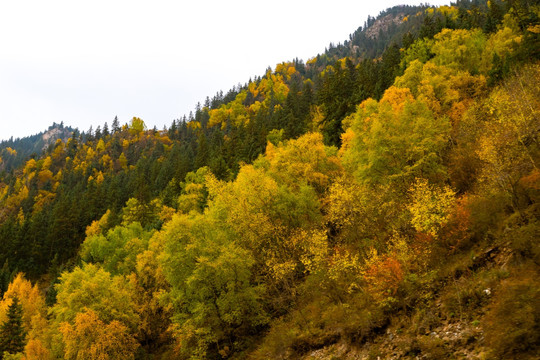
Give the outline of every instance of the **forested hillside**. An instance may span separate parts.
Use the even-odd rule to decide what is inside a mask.
[[[147,129],[144,120],[134,117],[127,125],[114,121],[87,131],[69,130],[69,138],[60,137],[31,156],[2,142],[0,184],[0,349],[3,359],[438,359],[536,359],[540,350],[540,227],[538,222],[540,193],[540,6],[536,0],[473,1],[435,8],[403,6],[389,9],[370,19],[345,41],[310,59],[283,62],[261,76],[205,100],[194,112],[164,129]]]
[[[12,137],[8,140],[4,140],[0,142],[0,172],[10,172],[24,164],[30,157],[38,157],[50,146],[55,144],[56,140],[60,139],[65,142],[75,130],[70,127],[65,127],[63,123],[59,124],[54,123],[47,130],[38,134],[18,139]],[[1,176],[6,177],[5,174]]]

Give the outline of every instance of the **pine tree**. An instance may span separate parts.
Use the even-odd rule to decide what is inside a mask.
[[[104,123],[104,124],[102,133],[103,137],[107,137],[110,134],[107,122]]]
[[[9,306],[7,315],[8,317],[5,323],[0,328],[0,354],[6,352],[13,354],[24,351],[25,341],[26,334],[22,324],[22,307],[16,295],[12,300],[12,304]]]
[[[119,122],[117,116],[115,116],[115,117],[112,124],[112,132],[115,133],[119,132],[120,130]]]

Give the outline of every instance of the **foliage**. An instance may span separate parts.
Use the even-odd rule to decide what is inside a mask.
[[[115,320],[107,324],[100,320],[96,313],[91,310],[77,314],[75,321],[73,326],[67,322],[62,324],[60,330],[62,334],[65,347],[65,359],[101,359],[106,360],[111,359],[125,359],[123,360],[135,359],[135,351],[138,345],[134,338],[130,336],[128,328],[120,322]]]
[[[436,118],[425,102],[419,99],[415,99],[409,90],[392,87],[386,91],[380,102],[371,99],[364,102],[359,106],[351,127],[354,135],[344,155],[344,162],[349,171],[353,172],[359,180],[371,184],[381,184],[388,183],[402,187],[416,177],[423,177],[435,182],[442,182],[446,177],[446,171],[441,160],[442,152],[447,144],[449,131],[449,123],[447,117]]]
[[[316,350],[359,348],[363,356],[444,358],[458,353],[456,347],[466,346],[469,356],[532,357],[538,341],[536,278],[540,261],[539,232],[538,110],[540,106],[538,51],[538,7],[528,1],[463,1],[442,8],[396,6],[369,20],[346,41],[307,61],[287,61],[196,106],[195,111],[162,130],[147,130],[143,120],[136,117],[122,126],[117,118],[109,125],[82,132],[56,125],[50,130],[61,135],[45,148],[39,138],[12,140],[0,144],[0,324],[17,323],[23,340],[3,358],[32,359],[304,358]],[[443,326],[461,326],[461,342],[438,336]],[[40,145],[32,157],[27,151]],[[390,340],[398,346],[385,348]]]
[[[60,283],[56,285],[57,291],[57,303],[49,310],[55,322],[59,324],[65,322],[73,323],[78,314],[87,310],[91,310],[97,314],[101,320],[106,322],[119,321],[132,329],[136,328],[139,320],[133,302],[128,283],[122,276],[114,276],[97,265],[88,264],[81,267],[76,267],[70,272],[63,273],[60,278]]]
[[[483,326],[486,333],[486,340],[496,358],[504,358],[513,357],[519,354],[534,354],[537,348],[540,320],[540,292],[537,285],[537,278],[538,274],[535,270],[524,268],[521,273],[514,278],[510,278],[502,282],[497,294],[486,315]]]
[[[19,303],[18,297],[14,296],[8,309],[6,321],[1,324],[0,329],[0,352],[14,354],[20,352],[24,349],[26,332],[23,326],[22,315],[23,310],[21,305]]]
[[[418,231],[436,237],[442,226],[449,221],[451,209],[455,206],[454,204],[455,200],[454,196],[455,194],[450,188],[446,187],[442,189],[433,189],[426,180],[418,179],[413,185],[411,189],[411,203],[408,208],[412,216],[411,222],[414,228]]]

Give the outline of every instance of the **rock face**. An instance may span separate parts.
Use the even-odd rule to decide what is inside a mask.
[[[25,163],[28,158],[34,154],[39,155],[50,146],[55,144],[58,139],[60,139],[65,142],[71,137],[73,130],[71,127],[67,127],[62,124],[53,123],[46,131],[37,134],[22,138],[8,140],[0,142],[0,157],[3,161],[0,161],[0,171],[9,171],[18,167]]]
[[[366,37],[373,39],[377,39],[380,33],[386,31],[393,25],[397,25],[403,22],[404,14],[392,15],[394,14],[389,14],[385,16],[376,20],[370,27],[366,29]]]
[[[43,143],[42,151],[43,150],[45,150],[49,145],[54,143],[57,139],[62,139],[63,141],[67,141],[67,140],[71,134],[71,131],[69,131],[65,128],[53,127],[53,128],[43,133],[42,137]]]

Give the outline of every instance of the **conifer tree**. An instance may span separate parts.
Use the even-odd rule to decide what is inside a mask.
[[[23,351],[25,344],[25,340],[26,334],[22,324],[22,307],[16,295],[12,300],[12,302],[8,309],[7,318],[6,322],[0,327],[0,354],[5,352],[13,354]]]
[[[115,133],[119,132],[120,130],[119,122],[117,117],[116,115],[112,123],[112,132]]]

